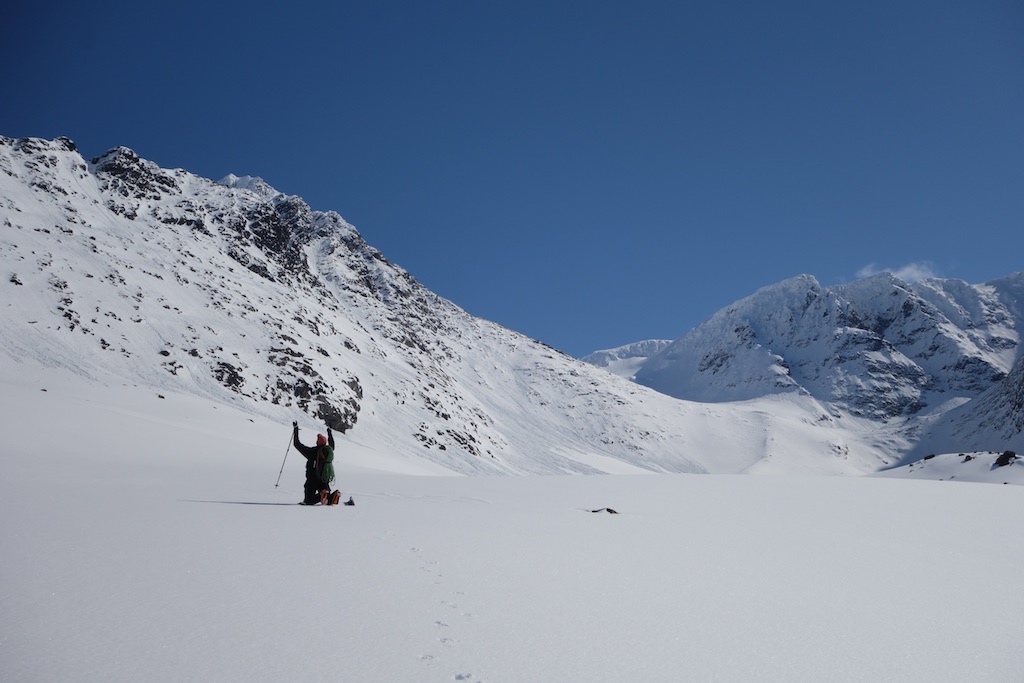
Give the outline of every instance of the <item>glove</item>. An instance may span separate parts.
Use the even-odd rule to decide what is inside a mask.
[[[298,432],[298,428],[297,421],[293,421],[292,425],[294,430]]]

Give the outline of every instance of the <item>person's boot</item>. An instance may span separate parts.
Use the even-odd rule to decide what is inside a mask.
[[[336,490],[331,494],[330,501],[330,505],[338,505],[340,501],[340,490]]]
[[[328,489],[325,489],[320,492],[320,505],[329,505],[329,498],[330,494]]]

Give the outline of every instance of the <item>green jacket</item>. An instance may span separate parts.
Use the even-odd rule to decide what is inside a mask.
[[[321,453],[318,456],[317,461],[320,467],[319,475],[322,483],[327,484],[333,482],[335,478],[335,474],[333,466],[333,461],[334,453],[331,445],[326,445],[320,448]]]

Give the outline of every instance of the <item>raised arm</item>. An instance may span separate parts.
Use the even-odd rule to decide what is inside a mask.
[[[293,422],[293,445],[298,452],[308,459],[312,456],[311,455],[315,456],[316,448],[304,446],[299,440],[298,434],[299,430],[296,422]]]

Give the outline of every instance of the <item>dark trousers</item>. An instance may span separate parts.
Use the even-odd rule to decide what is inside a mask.
[[[304,503],[308,505],[315,504],[320,502],[320,492],[325,489],[330,492],[329,485],[321,483],[319,477],[315,476],[307,477],[304,487]]]

